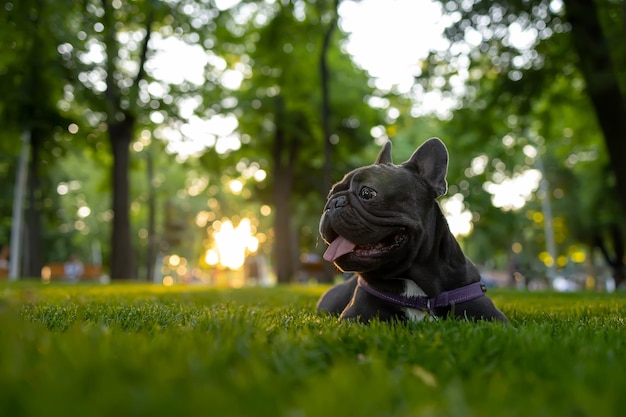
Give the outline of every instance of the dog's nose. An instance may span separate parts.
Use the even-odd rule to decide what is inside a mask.
[[[346,206],[347,202],[347,200],[345,196],[340,196],[336,197],[331,205],[331,207],[335,209],[340,208]]]

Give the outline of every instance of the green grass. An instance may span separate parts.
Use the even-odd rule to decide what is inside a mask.
[[[448,321],[406,324],[373,324],[339,323],[333,318],[317,314],[314,307],[322,287],[249,288],[233,290],[186,287],[169,288],[145,285],[75,286],[1,283],[0,288],[0,416],[278,416],[293,417],[316,416],[621,416],[626,408],[626,295],[489,292],[498,306],[513,320],[510,325]]]

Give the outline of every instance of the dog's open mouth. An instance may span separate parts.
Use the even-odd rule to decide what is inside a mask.
[[[332,241],[323,256],[326,261],[333,262],[342,256],[348,253],[353,253],[360,257],[369,257],[384,254],[399,248],[406,238],[406,234],[404,230],[399,231],[391,234],[379,242],[368,244],[358,245],[351,242],[347,239],[341,236],[339,236]]]

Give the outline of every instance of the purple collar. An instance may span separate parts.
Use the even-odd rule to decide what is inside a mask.
[[[407,307],[422,310],[432,311],[437,308],[447,307],[451,305],[468,301],[484,296],[487,289],[480,281],[455,289],[440,293],[437,297],[431,298],[424,296],[409,297],[401,295],[383,292],[376,290],[360,277],[358,279],[358,286],[370,294],[378,298],[403,307]]]

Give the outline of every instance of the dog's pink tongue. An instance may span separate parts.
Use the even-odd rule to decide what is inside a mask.
[[[341,256],[354,250],[357,245],[340,236],[333,240],[330,244],[322,257],[327,261],[332,262]]]

